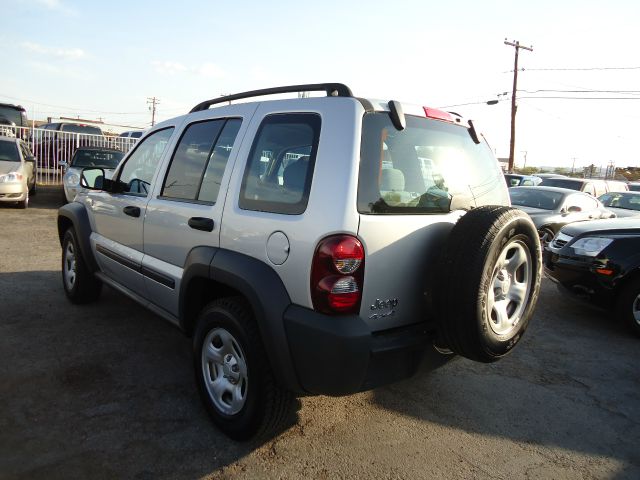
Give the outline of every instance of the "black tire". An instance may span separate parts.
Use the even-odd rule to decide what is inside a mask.
[[[35,196],[37,193],[37,183],[34,179],[33,185],[29,191],[31,196]]]
[[[640,315],[637,320],[636,317],[640,311],[640,279],[636,278],[628,284],[624,286],[617,298],[616,303],[616,316],[621,321],[633,332],[640,337]],[[635,311],[637,315],[633,315]]]
[[[542,266],[541,249],[537,230],[527,214],[519,210],[508,207],[494,206],[483,206],[470,211],[463,216],[454,227],[447,239],[439,271],[439,278],[436,282],[434,303],[441,339],[453,352],[475,361],[492,362],[507,354],[521,339],[533,313],[539,292]],[[519,300],[511,297],[516,290],[521,291]]]
[[[68,298],[72,303],[79,304],[89,303],[97,300],[101,292],[102,284],[87,268],[85,261],[79,248],[76,234],[73,228],[66,229],[63,239],[62,258],[62,281],[65,292]]]
[[[203,309],[199,316],[193,341],[194,365],[197,386],[202,400],[213,421],[226,435],[235,440],[240,441],[256,438],[267,438],[283,429],[293,413],[295,403],[293,394],[277,384],[272,372],[254,319],[250,308],[242,298],[224,298],[212,302]],[[230,333],[234,362],[241,367],[233,385],[226,375],[234,375],[227,368],[228,351],[216,335],[224,332]],[[244,403],[234,406],[227,402],[233,397],[229,392],[226,402],[224,396],[209,392],[215,380],[220,380],[225,385],[241,395],[244,387]],[[205,357],[203,349],[211,344],[224,360],[224,366]]]
[[[552,241],[555,236],[555,233],[551,227],[545,226],[546,227],[541,227],[538,232],[541,245],[542,249]]]

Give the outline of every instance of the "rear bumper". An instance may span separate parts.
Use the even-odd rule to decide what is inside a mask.
[[[284,317],[285,329],[294,367],[301,386],[307,393],[339,396],[367,390],[412,376],[417,371],[425,350],[434,337],[432,332],[428,331],[424,323],[381,332],[373,333],[361,318],[354,316],[332,317],[295,305],[291,305],[285,312]]]

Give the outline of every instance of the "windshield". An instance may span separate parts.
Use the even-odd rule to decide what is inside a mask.
[[[17,146],[15,142],[5,141],[0,141],[0,161],[20,162],[20,158]]]
[[[509,190],[512,205],[517,206],[521,206],[537,208],[547,210],[555,210],[561,206],[564,197],[564,193],[535,189],[522,189],[518,188]]]
[[[392,125],[389,114],[384,111],[364,115],[358,193],[358,209],[360,213],[383,214],[397,213],[424,214],[449,212],[454,198],[469,206],[509,203],[505,181],[497,163],[486,143],[475,144],[466,128],[450,123],[407,115],[407,127],[400,132]]]
[[[17,126],[25,126],[27,122],[25,112],[11,107],[0,106],[0,124],[11,124]]]
[[[541,185],[544,186],[549,186],[565,188],[576,190],[580,191],[582,188],[583,182],[579,180],[565,179],[558,179],[548,178],[544,179]]]
[[[599,199],[606,207],[611,207],[632,210],[640,211],[640,195],[636,194],[632,194],[618,193],[613,192],[606,194],[602,195]]]
[[[89,134],[102,135],[102,131],[97,127],[89,126],[85,125],[71,124],[62,124],[61,131],[67,132]]]
[[[94,167],[110,169],[115,169],[120,161],[124,157],[124,152],[104,150],[85,150],[79,149],[74,155],[71,162],[71,166],[81,168]]]

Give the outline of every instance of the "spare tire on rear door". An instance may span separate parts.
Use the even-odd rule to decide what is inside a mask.
[[[494,361],[506,354],[518,343],[526,329],[535,307],[539,292],[541,277],[541,248],[537,230],[527,214],[517,209],[499,206],[483,206],[467,212],[456,224],[447,238],[441,264],[434,287],[434,303],[441,339],[453,352],[473,360],[484,362]]]

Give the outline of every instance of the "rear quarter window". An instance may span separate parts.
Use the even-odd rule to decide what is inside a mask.
[[[439,214],[449,212],[453,197],[468,200],[471,207],[490,204],[509,205],[509,199],[503,175],[486,142],[475,144],[465,127],[440,121],[407,115],[407,128],[399,132],[393,127],[388,112],[365,113],[363,120],[360,168],[358,188],[358,209],[361,214]]]

